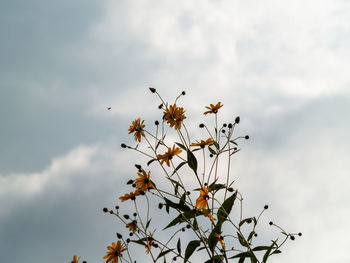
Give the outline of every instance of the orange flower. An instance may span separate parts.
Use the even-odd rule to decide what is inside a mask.
[[[173,157],[174,156],[179,154],[183,151],[176,147],[175,149],[175,144],[172,149],[169,146],[168,151],[169,152],[165,152],[163,155],[159,154],[157,156],[158,160],[160,160],[162,165],[165,161],[170,168],[170,162],[169,162]]]
[[[137,228],[136,220],[133,221],[129,223],[125,225],[127,226],[126,227],[130,229],[128,230],[134,232],[138,229]]]
[[[205,140],[202,140],[199,142],[190,144],[190,146],[200,146],[202,148],[206,147],[205,146],[205,145],[209,145],[208,146],[213,144],[214,142],[212,138],[208,138],[208,139],[204,141]]]
[[[136,196],[139,196],[140,194],[140,192],[138,191],[134,191],[136,192],[130,192],[129,194],[125,194],[124,196],[119,197],[119,199],[123,202],[129,200],[129,199],[134,200],[135,200]]]
[[[221,106],[221,102],[218,102],[215,106],[212,104],[209,105],[211,106],[206,106],[204,107],[210,110],[205,112],[204,111],[204,115],[208,114],[209,113],[213,113],[215,114],[219,111],[217,110],[223,106],[222,104]]]
[[[77,259],[77,255],[74,254],[73,257],[73,261],[72,259],[71,263],[78,263],[80,259],[80,255]]]
[[[154,242],[152,241],[154,240],[152,236],[152,234],[153,233],[149,232],[149,237],[147,239],[147,243],[145,247],[146,249],[146,254],[149,254],[151,249]]]
[[[135,182],[137,188],[142,191],[146,191],[150,188],[155,189],[155,187],[151,181],[150,176],[150,172],[148,172],[148,175],[143,169],[142,171],[142,175],[141,173],[137,173],[139,177],[139,178],[136,179]]]
[[[170,128],[174,126],[175,130],[180,129],[181,129],[181,125],[182,121],[187,117],[184,114],[184,109],[181,107],[177,107],[175,103],[174,105],[170,105],[164,112],[163,120],[164,119],[170,124]]]
[[[208,188],[203,186],[201,190],[200,191],[200,196],[197,198],[195,208],[196,206],[199,210],[203,209],[206,209],[208,202],[209,196],[209,192]]]
[[[141,139],[141,136],[145,136],[144,130],[142,129],[146,126],[142,123],[144,123],[144,119],[141,123],[140,118],[136,119],[135,120],[134,122],[133,120],[131,127],[130,125],[129,130],[128,128],[129,134],[135,132],[134,136],[135,140],[139,141],[140,143]]]
[[[113,241],[112,246],[108,246],[107,249],[108,249],[107,254],[102,258],[107,259],[106,262],[107,263],[109,262],[114,263],[118,263],[118,259],[122,257],[122,252],[126,250],[126,248],[124,244],[122,245],[120,240],[118,240],[116,245]]]
[[[223,240],[223,236],[222,238],[221,234],[219,234],[215,233],[215,236],[218,242],[219,241],[220,242],[223,249],[227,248],[226,247],[225,244]]]
[[[208,209],[203,209],[203,214],[204,216],[209,218],[211,222],[214,222],[216,220],[213,216]]]

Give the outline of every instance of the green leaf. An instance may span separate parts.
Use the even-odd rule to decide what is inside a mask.
[[[175,249],[168,249],[168,250],[160,252],[161,253],[157,256],[156,260],[170,252],[174,250]]]
[[[278,254],[283,253],[279,250],[276,250],[272,252],[271,255],[274,254]]]
[[[252,249],[254,251],[259,251],[266,250],[270,248],[270,246],[257,246]]]
[[[246,240],[244,238],[238,231],[237,233],[238,239],[240,244],[243,246],[248,248],[249,247]]]
[[[253,219],[251,218],[245,218],[247,219],[243,219],[239,224],[239,228],[240,227],[245,223],[249,223],[253,221]]]
[[[211,154],[216,155],[216,153],[209,145],[208,148]]]
[[[208,238],[208,245],[211,252],[213,252],[214,251],[218,241],[215,235],[216,234],[220,234],[221,232],[222,222],[218,222],[215,226],[214,228],[210,234]]]
[[[156,158],[152,159],[151,160],[147,162],[147,166],[148,166],[153,162],[157,160]]]
[[[196,175],[197,173],[197,160],[193,153],[189,150],[187,150],[187,159],[189,167],[195,172]]]
[[[255,233],[255,231],[251,231],[248,237],[247,241],[251,241],[253,236]]]
[[[221,263],[223,262],[224,256],[220,255],[217,255],[212,258],[206,261],[205,263]]]
[[[171,175],[171,176],[175,174],[181,167],[187,163],[188,162],[183,161],[185,162],[181,162],[176,168]]]
[[[177,244],[177,250],[180,255],[181,255],[181,241],[179,237]]]
[[[166,203],[166,205],[167,205],[172,208],[180,210],[184,212],[191,210],[190,207],[184,204],[181,204],[181,201],[179,204],[175,203],[168,199],[164,197],[164,199]]]
[[[147,243],[143,242],[147,240],[147,238],[141,238],[143,239],[135,240],[131,240],[131,242],[139,244],[145,246],[146,244]]]
[[[187,149],[183,144],[175,142],[178,146],[186,151],[187,151]]]
[[[236,255],[229,258],[229,259],[236,258],[242,258],[251,257],[251,253],[249,252],[242,252],[238,254],[236,254]]]
[[[183,206],[185,204],[186,198],[186,193],[183,193],[183,194],[180,199],[179,204],[181,206]]]
[[[151,217],[147,222],[146,225],[145,230],[146,228],[145,232],[149,226],[152,219]]]
[[[235,141],[231,140],[230,141],[230,142],[236,145],[237,147],[238,145]]]
[[[178,216],[171,221],[163,230],[167,228],[171,227],[179,223],[185,222],[185,221],[190,219],[196,216],[203,214],[203,213],[198,211],[196,212],[195,213],[190,210],[178,215]]]
[[[237,190],[232,196],[226,199],[222,205],[218,210],[217,214],[218,218],[218,224],[219,222],[223,223],[226,220],[232,209],[235,200],[237,195]]]
[[[214,144],[214,145],[217,149],[218,151],[219,149],[219,145],[215,140],[213,144]]]
[[[184,262],[187,262],[190,257],[196,249],[199,245],[200,246],[201,241],[197,240],[194,240],[190,241],[186,249],[185,254]]]
[[[209,188],[209,192],[214,191],[218,191],[218,190],[226,188],[227,187],[223,184],[219,184],[211,183],[213,184],[209,185],[208,190]]]
[[[263,262],[266,263],[268,258],[270,255],[271,250],[272,250],[275,245],[275,243],[273,240],[272,243],[270,247],[269,247],[265,253],[263,258]]]

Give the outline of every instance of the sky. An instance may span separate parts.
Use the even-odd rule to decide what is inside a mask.
[[[172,101],[183,89],[187,95],[180,99],[188,117],[188,125],[193,129],[204,120],[204,106],[221,101],[223,105],[221,119],[228,122],[238,115],[242,120],[237,130],[238,135],[249,134],[250,140],[242,142],[240,153],[234,158],[232,169],[236,186],[244,195],[247,214],[256,213],[267,203],[270,207],[263,220],[272,220],[291,232],[302,232],[303,236],[288,244],[269,262],[349,263],[348,243],[350,209],[349,205],[350,111],[350,2],[345,0],[305,0],[285,1],[231,0],[173,1],[135,0],[73,1],[14,0],[0,2],[0,238],[0,262],[57,263],[70,261],[74,253],[91,262],[101,262],[107,245],[116,240],[115,231],[126,231],[114,218],[102,212],[102,207],[115,207],[119,195],[129,190],[124,183],[134,175],[135,153],[120,148],[121,143],[134,144],[127,130],[133,119],[141,117],[150,125],[159,117],[158,100],[147,88],[154,86],[165,99]]]

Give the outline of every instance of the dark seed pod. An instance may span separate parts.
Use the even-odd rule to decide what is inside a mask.
[[[126,219],[129,219],[131,217],[127,214],[126,214],[122,216]]]
[[[238,115],[235,119],[235,123],[238,124],[240,123],[240,117]]]
[[[157,92],[156,91],[156,89],[151,87],[149,87],[149,90],[153,93]]]
[[[127,183],[127,185],[133,184],[134,182],[134,181],[130,179]]]
[[[127,147],[126,144],[122,143],[121,146],[122,148],[126,148]]]
[[[121,240],[122,236],[120,233],[116,233],[116,234],[119,240],[120,238]]]
[[[104,207],[106,208],[103,208],[103,212],[106,212],[104,213],[108,212],[108,208]]]

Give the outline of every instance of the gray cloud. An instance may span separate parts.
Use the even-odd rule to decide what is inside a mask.
[[[132,172],[124,166],[135,157],[116,150],[121,141],[129,141],[126,132],[131,119],[143,115],[148,125],[154,121],[158,100],[145,89],[149,84],[157,88],[165,98],[172,98],[185,89],[188,94],[181,102],[192,121],[187,125],[195,127],[201,122],[203,106],[220,100],[225,104],[221,119],[228,122],[238,113],[243,121],[236,133],[251,134],[251,140],[242,144],[243,150],[233,163],[238,185],[246,196],[247,214],[261,209],[262,200],[272,204],[266,219],[278,220],[289,229],[304,232],[303,238],[289,246],[271,262],[294,262],[306,257],[311,262],[344,262],[350,260],[346,254],[326,255],[321,251],[345,249],[346,240],[342,233],[348,231],[345,219],[349,217],[347,187],[350,183],[347,178],[349,150],[347,114],[349,102],[348,87],[350,80],[346,71],[349,66],[348,55],[349,29],[346,22],[350,15],[348,3],[341,1],[295,1],[287,5],[278,1],[257,2],[205,1],[198,4],[188,2],[126,1],[84,1],[47,3],[39,1],[17,1],[1,3],[0,117],[1,121],[0,144],[0,204],[5,208],[0,214],[0,252],[3,261],[50,262],[68,261],[73,253],[78,253],[90,262],[100,262],[106,245],[111,241],[118,226],[101,214],[102,206],[115,203],[115,192],[124,192],[113,174],[125,179]],[[336,248],[329,239],[338,240]],[[105,106],[113,106],[111,111],[106,111]]]

